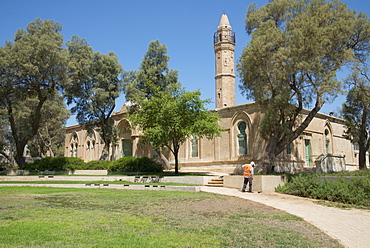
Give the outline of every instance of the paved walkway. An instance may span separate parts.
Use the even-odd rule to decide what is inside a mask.
[[[275,193],[243,193],[236,189],[226,188],[208,187],[202,186],[200,190],[204,192],[215,193],[225,195],[233,196],[257,202],[282,210],[294,215],[301,217],[306,221],[321,229],[333,238],[338,240],[346,247],[353,248],[351,247],[363,248],[370,247],[370,211],[353,209],[347,210],[331,207],[327,207],[314,203],[315,200],[293,196]]]

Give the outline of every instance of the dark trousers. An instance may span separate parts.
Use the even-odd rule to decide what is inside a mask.
[[[244,177],[244,181],[243,185],[242,192],[246,192],[245,191],[246,188],[248,183],[249,183],[249,190],[251,193],[252,189],[252,184],[253,178],[251,177]]]

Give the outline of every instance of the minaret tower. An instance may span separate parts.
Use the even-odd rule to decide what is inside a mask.
[[[220,21],[217,31],[214,35],[214,50],[216,58],[216,74],[215,78],[216,84],[216,108],[222,108],[236,105],[235,90],[235,70],[234,61],[235,39],[235,33],[233,32],[226,14],[223,14]]]

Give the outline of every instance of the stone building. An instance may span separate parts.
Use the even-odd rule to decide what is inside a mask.
[[[234,63],[235,37],[226,14],[223,14],[214,37],[214,46],[216,70],[215,80],[216,86],[216,107],[215,111],[221,116],[219,123],[224,129],[221,137],[217,137],[212,140],[202,139],[191,137],[183,144],[179,155],[180,171],[210,171],[228,173],[235,173],[241,164],[252,161],[261,162],[264,145],[264,141],[260,136],[258,129],[262,114],[260,106],[254,103],[235,105],[235,68]],[[277,157],[275,170],[296,172],[306,169],[314,169],[318,164],[318,169],[323,171],[330,170],[350,170],[358,168],[358,153],[352,143],[344,138],[345,127],[342,119],[323,114],[317,114],[313,120],[301,136],[288,146],[286,150]],[[89,132],[80,125],[66,128],[65,151],[65,156],[78,157],[86,161],[98,160],[104,145],[97,132]],[[112,117],[119,130],[119,142],[110,147],[110,158],[114,160],[126,156],[146,156],[157,159],[159,155],[150,147],[138,147],[138,133],[130,131],[130,124],[126,118],[126,106],[124,105],[120,111],[114,113]],[[174,159],[171,154],[167,153],[170,163],[174,163]]]

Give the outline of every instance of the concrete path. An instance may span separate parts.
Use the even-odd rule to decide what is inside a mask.
[[[353,248],[351,247],[363,248],[370,247],[370,211],[353,209],[347,210],[331,207],[327,207],[314,203],[315,200],[293,196],[275,193],[243,193],[236,189],[229,188],[207,187],[203,186],[199,189],[204,192],[215,193],[225,195],[233,196],[257,202],[282,210],[299,217],[321,229],[333,238],[338,240],[346,247]]]

